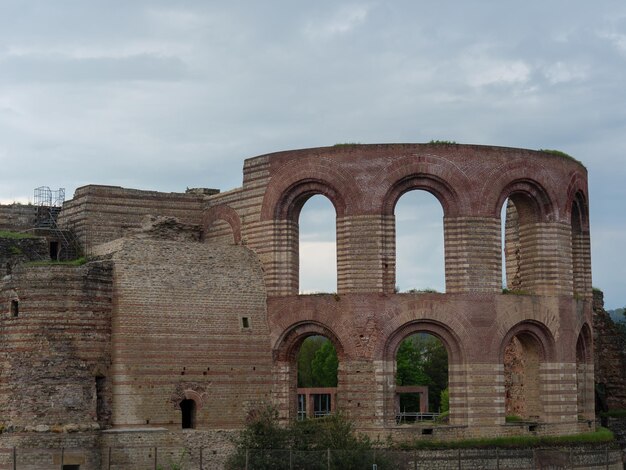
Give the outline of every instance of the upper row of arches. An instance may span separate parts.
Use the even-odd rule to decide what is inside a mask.
[[[579,197],[586,207],[587,193],[586,177],[582,167],[561,168],[544,165],[541,160],[516,160],[494,164],[476,164],[462,170],[458,162],[432,155],[410,156],[395,159],[372,170],[367,159],[362,165],[345,163],[328,157],[320,157],[303,162],[288,162],[273,171],[266,190],[261,211],[261,220],[297,220],[302,206],[313,195],[323,195],[331,201],[338,217],[371,214],[392,215],[397,202],[404,193],[413,190],[425,190],[434,195],[440,203],[445,217],[473,216],[498,217],[504,201],[513,195],[523,197],[533,206],[531,213],[538,221],[569,221],[573,202]],[[587,225],[586,211],[580,222]]]

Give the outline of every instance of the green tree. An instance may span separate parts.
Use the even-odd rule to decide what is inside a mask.
[[[322,336],[312,336],[305,339],[302,344],[297,357],[298,371],[298,387],[308,388],[313,387],[337,387],[337,378],[338,360],[336,351],[331,341]]]
[[[429,403],[432,411],[439,411],[441,407],[441,394],[448,386],[448,357],[447,352],[442,342],[436,337],[429,335],[424,340],[423,350],[425,358],[424,367],[425,374],[430,378],[429,389]]]
[[[398,385],[423,385],[429,387],[429,405],[430,411],[439,411],[441,404],[441,392],[448,387],[448,361],[446,349],[439,339],[429,334],[421,333],[406,338],[401,344],[396,355],[397,367],[396,381]],[[417,408],[417,401],[400,397],[406,409]]]
[[[235,449],[228,459],[226,465],[229,470],[244,469],[247,462],[249,468],[257,470],[318,469],[327,470],[327,450],[331,449],[330,468],[334,470],[354,470],[372,467],[375,462],[380,470],[398,468],[398,463],[394,462],[392,457],[381,455],[380,451],[376,452],[370,439],[366,436],[355,432],[354,424],[343,415],[337,414],[315,419],[291,422],[286,428],[278,425],[278,414],[272,405],[264,405],[248,419],[246,427],[235,440]]]
[[[298,387],[314,387],[313,382],[312,363],[316,353],[322,346],[322,345],[327,339],[322,336],[310,336],[305,339],[302,344],[298,353],[297,359],[298,371]]]
[[[317,350],[311,363],[311,367],[313,386],[316,387],[337,387],[337,380],[338,360],[335,348],[330,341],[326,339],[322,346]]]

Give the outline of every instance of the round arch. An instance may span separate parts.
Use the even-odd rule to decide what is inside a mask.
[[[345,203],[341,194],[337,189],[327,182],[320,180],[309,179],[298,181],[286,189],[275,210],[275,219],[280,220],[289,220],[294,222],[298,221],[302,209],[307,200],[316,195],[320,195],[324,196],[330,201],[334,208],[337,217],[345,212]]]
[[[202,219],[202,225],[204,237],[207,235],[212,224],[219,220],[225,221],[231,227],[233,238],[233,242],[237,245],[241,243],[241,221],[237,212],[231,207],[224,204],[213,206],[204,211]]]
[[[554,212],[554,206],[547,192],[538,182],[528,179],[518,179],[507,184],[501,191],[496,201],[493,211],[499,218],[503,204],[508,197],[515,205],[519,217],[520,223],[545,222],[553,218]]]
[[[384,359],[387,361],[395,361],[396,354],[402,341],[413,334],[422,333],[428,333],[438,338],[443,344],[448,354],[448,360],[449,364],[459,364],[463,363],[463,354],[460,340],[452,330],[442,323],[435,320],[427,319],[419,319],[404,324],[394,331],[389,337],[385,345],[384,352]]]
[[[589,229],[588,205],[586,195],[581,191],[577,191],[572,198],[571,202],[568,206],[571,212],[570,217],[572,229],[575,233],[579,233],[590,230]]]
[[[299,160],[297,165],[284,165],[273,172],[272,177],[268,183],[261,209],[261,220],[286,220],[297,221],[300,210],[309,197],[319,194],[328,198],[334,206],[337,217],[343,217],[350,209],[348,205],[348,194],[352,203],[356,204],[360,199],[361,190],[350,173],[336,162],[329,158],[318,158],[314,158],[314,163],[305,158]]]
[[[556,344],[553,336],[547,326],[540,322],[533,320],[525,320],[514,325],[507,333],[501,341],[498,353],[499,361],[502,362],[504,361],[505,350],[513,337],[521,335],[527,335],[535,340],[540,347],[541,357],[543,362],[554,362],[556,355]]]
[[[310,336],[323,336],[329,339],[335,348],[339,361],[343,360],[345,353],[344,347],[338,337],[331,328],[319,322],[313,321],[304,321],[292,325],[286,328],[283,333],[276,342],[273,351],[273,356],[275,361],[294,361],[299,348],[304,340]]]

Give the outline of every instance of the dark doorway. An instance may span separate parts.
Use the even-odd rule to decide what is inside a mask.
[[[95,376],[96,396],[96,411],[97,421],[101,422],[106,420],[106,400],[105,396],[106,382],[106,378],[103,376]]]
[[[51,260],[58,261],[59,249],[59,242],[57,241],[50,241],[49,245],[50,257]]]
[[[185,399],[180,402],[180,406],[182,414],[182,429],[194,429],[195,425],[196,405],[194,401],[189,399]]]

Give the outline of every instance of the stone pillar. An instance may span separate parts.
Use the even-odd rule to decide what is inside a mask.
[[[446,268],[446,293],[461,293],[465,292],[486,293],[496,293],[501,291],[501,240],[499,219],[484,217],[458,217],[444,219],[445,262]]]
[[[393,227],[389,227],[389,220],[377,215],[365,215],[361,216],[345,216],[337,219],[337,263],[338,293],[361,293],[384,292],[383,280],[386,273],[395,271],[395,267],[392,263],[387,249],[383,249],[384,240],[390,238],[388,232],[393,231]]]

